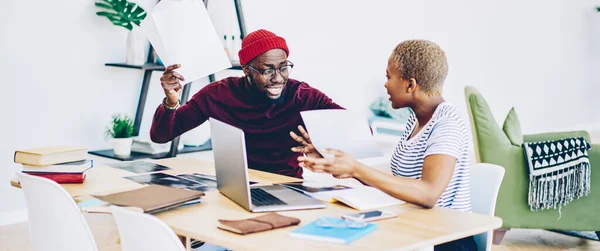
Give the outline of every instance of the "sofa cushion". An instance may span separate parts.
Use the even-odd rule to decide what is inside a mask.
[[[505,120],[502,128],[512,145],[519,146],[523,145],[523,135],[521,131],[520,122],[513,106],[509,112]]]

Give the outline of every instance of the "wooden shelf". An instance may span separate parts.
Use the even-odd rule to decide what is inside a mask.
[[[143,65],[133,65],[122,63],[105,63],[105,66],[119,67],[124,68],[138,69],[147,70],[159,71],[163,71],[166,69],[165,66],[157,64],[147,63]],[[242,66],[236,63],[232,63],[232,67],[231,67],[227,69],[234,70],[242,70]]]
[[[141,69],[145,70],[164,71],[165,69],[166,68],[162,65],[150,63],[147,63],[143,65],[132,65],[124,63],[106,63],[105,66],[119,67],[124,68]]]
[[[232,64],[232,65],[233,66],[228,69],[235,70],[242,70],[242,66],[238,64]]]
[[[139,159],[151,158],[156,159],[167,157],[168,153],[163,153],[154,155],[150,154],[135,152],[131,152],[130,156],[115,156],[114,153],[113,149],[107,149],[105,150],[89,151],[90,154],[92,154],[103,157],[115,159],[123,161],[129,161]]]
[[[91,151],[88,153],[103,157],[115,159],[123,161],[129,161],[133,160],[150,158],[153,159],[160,159],[170,157],[168,152],[151,155],[151,154],[136,152],[131,152],[130,156],[115,156],[113,149],[106,149],[104,150]],[[186,153],[190,153],[204,151],[208,151],[212,150],[212,145],[210,140],[203,145],[199,146],[184,146],[180,151],[179,149],[178,154]]]

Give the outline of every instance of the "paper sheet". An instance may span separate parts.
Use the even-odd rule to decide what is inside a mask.
[[[154,20],[149,14],[140,24],[139,28],[142,33],[145,34],[154,49],[163,62],[169,62],[167,57],[167,53],[164,51],[164,47],[162,43],[158,34]]]
[[[141,27],[165,65],[181,64],[181,68],[175,70],[185,78],[185,84],[231,67],[230,62],[202,1],[194,0],[164,0],[157,4],[143,22]]]
[[[313,144],[320,153],[327,158],[331,156],[321,151],[326,148],[337,149],[349,154],[357,159],[376,157],[381,157],[384,155],[377,145],[372,135],[367,119],[352,111],[337,109],[329,110],[314,110],[301,112],[301,115]]]

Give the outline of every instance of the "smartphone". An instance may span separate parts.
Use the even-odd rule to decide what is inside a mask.
[[[343,218],[348,219],[359,219],[361,215],[364,215],[362,220],[365,221],[372,221],[384,219],[391,218],[398,216],[397,214],[392,212],[379,210],[375,210],[371,211],[361,212],[359,213],[342,215]]]

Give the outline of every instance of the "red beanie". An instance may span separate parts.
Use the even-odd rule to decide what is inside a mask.
[[[263,53],[272,49],[283,49],[289,56],[289,51],[286,42],[284,38],[280,37],[273,33],[263,29],[261,29],[250,33],[243,39],[242,43],[242,47],[238,54],[240,60],[240,64],[244,65],[259,55]]]

